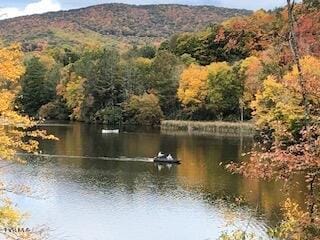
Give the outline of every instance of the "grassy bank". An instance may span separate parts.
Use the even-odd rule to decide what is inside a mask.
[[[203,133],[221,136],[253,136],[255,131],[253,123],[246,122],[240,123],[242,122],[225,122],[219,121],[211,122],[189,121],[166,120],[161,122],[161,131],[166,132],[187,132],[191,134]]]

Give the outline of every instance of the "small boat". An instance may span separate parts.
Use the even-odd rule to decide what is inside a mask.
[[[102,133],[105,134],[118,134],[119,133],[119,129],[107,130],[109,129],[102,129]]]
[[[175,164],[180,164],[180,160],[176,159],[175,159],[170,155],[172,154],[163,154],[161,151],[160,153],[159,151],[158,156],[154,157],[153,160],[154,162],[158,163]]]
[[[160,157],[156,157],[152,160],[156,163],[160,163],[173,164],[179,164],[181,163],[180,160],[175,159],[171,160],[170,160],[166,158]]]

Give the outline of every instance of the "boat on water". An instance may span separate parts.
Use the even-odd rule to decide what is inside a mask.
[[[174,164],[181,164],[180,160],[175,159],[171,160],[169,160],[165,158],[161,158],[155,157],[154,160],[154,162],[159,163]]]
[[[157,156],[153,158],[153,161],[156,163],[174,164],[180,164],[180,160],[176,159],[171,156],[171,154],[164,154],[160,152],[159,152]]]
[[[115,129],[111,130],[107,129],[102,129],[102,133],[105,134],[109,134],[113,133],[114,134],[118,134],[119,133],[119,129]]]

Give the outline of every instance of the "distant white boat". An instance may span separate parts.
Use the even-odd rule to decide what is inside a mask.
[[[119,129],[107,130],[109,129],[102,129],[102,134],[118,134],[119,133]]]

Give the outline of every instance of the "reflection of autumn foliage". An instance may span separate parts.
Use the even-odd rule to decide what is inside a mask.
[[[249,161],[244,162],[240,165],[228,165],[229,170],[240,173],[247,177],[256,178],[282,180],[288,183],[295,184],[294,178],[295,176],[304,175],[307,186],[307,191],[305,199],[309,211],[303,214],[303,220],[298,218],[292,219],[286,219],[280,228],[294,220],[304,222],[294,222],[300,230],[299,233],[305,237],[297,239],[318,239],[315,237],[318,236],[320,223],[319,210],[319,191],[320,183],[319,179],[320,173],[320,139],[319,141],[320,132],[318,127],[314,126],[301,131],[302,136],[299,140],[299,143],[291,145],[286,148],[278,144],[273,146],[273,149],[266,152],[254,152]],[[295,239],[297,238],[283,238],[286,239]],[[308,233],[310,229],[312,233]]]
[[[197,151],[188,144],[188,141],[183,141],[180,146],[178,146],[177,152],[177,156],[179,159],[183,159],[184,164],[181,165],[177,170],[177,174],[182,177],[183,177],[183,182],[187,182],[189,184],[187,185],[196,186],[202,185],[206,186],[207,185],[208,177],[206,172],[207,170],[205,163],[202,159],[205,159],[205,153],[204,149],[198,149]]]

